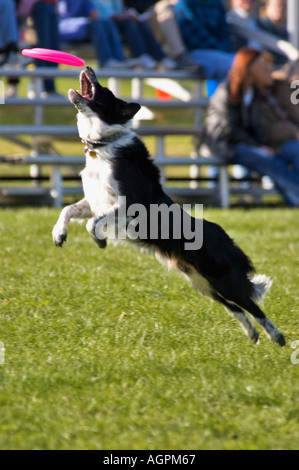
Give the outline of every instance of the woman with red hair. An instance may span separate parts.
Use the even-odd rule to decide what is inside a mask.
[[[270,177],[289,205],[295,207],[299,206],[299,127],[287,116],[287,111],[280,106],[272,92],[274,82],[272,78],[272,55],[246,46],[237,53],[229,74],[227,82],[220,85],[211,100],[208,110],[204,136],[204,140],[214,154],[218,154],[229,163],[242,165],[251,170]],[[270,122],[278,122],[281,135],[279,139],[279,145],[275,146],[267,138],[269,134],[267,127]],[[264,120],[267,113],[268,123]]]

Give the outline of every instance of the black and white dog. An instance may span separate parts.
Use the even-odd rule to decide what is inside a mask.
[[[63,209],[52,233],[55,246],[62,246],[67,237],[67,225],[71,219],[88,219],[87,229],[99,246],[104,248],[106,244],[105,234],[109,237],[109,230],[103,231],[102,219],[109,220],[108,214],[114,215],[114,223],[122,209],[127,210],[137,204],[145,208],[147,213],[152,205],[174,206],[173,201],[164,193],[159,180],[159,171],[153,162],[145,146],[130,127],[131,120],[140,108],[139,104],[126,102],[115,97],[111,91],[99,84],[93,70],[88,66],[80,74],[81,94],[74,90],[69,90],[69,98],[78,110],[78,128],[80,137],[85,145],[86,167],[81,173],[85,197],[77,203],[68,206]],[[202,229],[203,239],[202,246],[195,250],[187,248],[185,235],[174,236],[175,214],[167,221],[171,225],[168,237],[162,237],[161,232],[164,221],[160,219],[154,231],[157,236],[151,236],[152,231],[147,229],[144,237],[130,237],[126,234],[128,241],[149,249],[153,252],[158,260],[183,274],[191,283],[197,291],[221,303],[239,322],[244,331],[253,342],[257,342],[259,336],[251,320],[243,311],[247,311],[262,326],[269,337],[281,346],[285,345],[284,337],[267,318],[256,303],[262,299],[271,285],[271,281],[266,275],[253,275],[254,268],[250,260],[219,225],[203,220],[196,219],[188,215],[194,233]],[[126,218],[125,230],[133,219],[132,215]],[[147,214],[145,222],[151,223],[151,218]],[[180,208],[181,214],[186,216],[185,212]]]

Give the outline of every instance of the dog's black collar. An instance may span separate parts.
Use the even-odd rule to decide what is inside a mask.
[[[127,133],[122,132],[118,132],[111,135],[112,136],[107,136],[98,141],[94,141],[86,139],[87,140],[82,140],[82,144],[83,143],[89,148],[87,149],[93,150],[99,148],[105,147],[107,145],[117,141],[120,137],[124,136]]]

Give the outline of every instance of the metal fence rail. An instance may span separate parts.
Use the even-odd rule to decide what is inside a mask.
[[[137,134],[141,136],[154,136],[156,140],[156,150],[155,161],[161,169],[162,183],[168,193],[176,196],[197,198],[202,196],[215,197],[222,207],[228,207],[230,200],[229,176],[228,171],[222,160],[215,156],[204,158],[195,151],[188,155],[170,157],[166,155],[165,140],[167,136],[180,135],[186,135],[192,137],[199,137],[201,131],[204,111],[208,104],[208,99],[202,94],[203,82],[183,71],[156,72],[128,70],[112,71],[106,70],[96,70],[97,76],[108,79],[108,87],[120,97],[120,83],[122,79],[131,80],[131,96],[121,98],[138,101],[142,105],[149,108],[170,109],[195,109],[194,126],[190,127],[153,125],[147,126],[142,125],[138,122],[133,123]],[[8,164],[13,168],[17,165],[25,165],[36,169],[45,165],[50,166],[50,174],[49,187],[43,187],[38,184],[38,178],[34,179],[32,187],[21,185],[21,179],[16,187],[0,185],[0,196],[49,196],[54,206],[59,207],[63,204],[64,195],[81,193],[83,188],[79,185],[73,188],[65,185],[61,170],[61,166],[83,166],[85,160],[82,156],[68,155],[60,156],[48,154],[41,150],[38,138],[42,136],[61,137],[78,137],[77,127],[73,125],[46,125],[44,121],[44,109],[49,106],[62,107],[71,105],[66,98],[42,98],[43,78],[78,78],[79,72],[75,70],[37,68],[33,70],[1,69],[1,77],[28,77],[35,82],[36,97],[32,99],[22,97],[6,99],[3,106],[7,107],[18,106],[33,106],[33,124],[28,125],[16,125],[12,123],[8,125],[0,125],[0,137],[22,143],[22,136],[29,135],[33,136],[31,151],[31,155],[15,156],[10,157],[0,156],[0,162]],[[194,87],[193,95],[188,101],[149,99],[144,97],[144,86],[148,78],[164,78],[176,80],[191,80]],[[165,176],[165,168],[171,166],[189,166],[190,182],[189,187],[170,187]],[[212,185],[202,185],[199,180],[200,170],[203,166],[216,167],[218,171],[216,179]],[[24,148],[31,147],[24,141]]]

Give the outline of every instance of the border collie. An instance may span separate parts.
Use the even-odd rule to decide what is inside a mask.
[[[104,231],[102,221],[112,214],[117,221],[122,203],[126,205],[125,210],[137,204],[149,209],[151,205],[165,205],[170,208],[174,203],[164,192],[160,183],[159,171],[152,160],[145,146],[130,127],[132,118],[140,108],[139,104],[126,102],[114,96],[110,90],[100,85],[93,70],[88,66],[80,74],[81,94],[73,89],[69,90],[68,95],[70,100],[78,110],[78,129],[80,138],[85,145],[86,166],[81,174],[85,198],[76,203],[65,207],[62,211],[52,233],[54,244],[61,247],[67,238],[67,225],[71,219],[88,219],[87,229],[100,248],[104,248],[109,237],[109,230]],[[179,237],[174,236],[175,215],[168,220],[171,229],[168,237],[161,237],[163,220],[159,219],[154,238],[147,228],[147,237],[129,237],[126,232],[126,241],[148,249],[155,254],[156,258],[169,268],[177,270],[189,281],[198,292],[220,302],[236,319],[252,342],[257,343],[259,335],[246,311],[262,326],[269,337],[281,346],[285,345],[285,338],[267,318],[256,302],[261,301],[271,285],[271,280],[266,275],[254,275],[254,268],[251,261],[218,224],[189,216],[194,231],[202,230],[203,240],[201,247],[195,250],[186,248],[187,239],[183,234]],[[135,218],[131,216],[126,218],[125,229]],[[148,215],[145,222],[152,222]],[[187,214],[180,208],[182,215]]]

